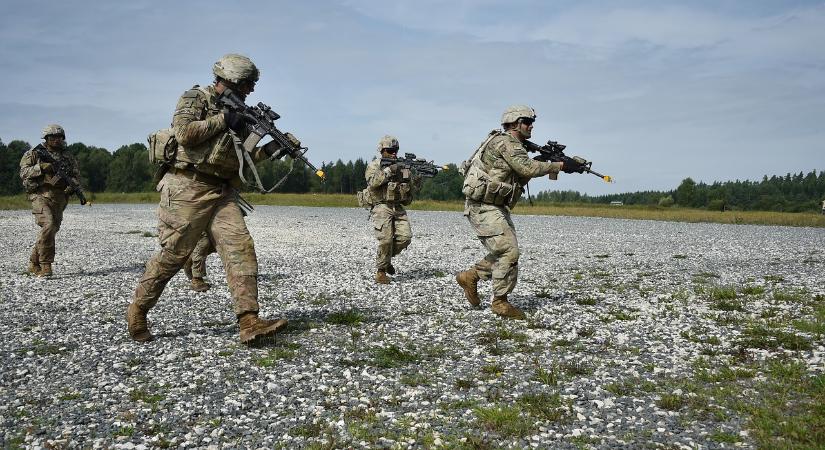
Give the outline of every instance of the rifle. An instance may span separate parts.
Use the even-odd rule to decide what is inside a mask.
[[[243,182],[249,184],[243,174],[244,160],[251,167],[258,189],[263,193],[268,193],[279,187],[293,171],[293,163],[296,158],[312,169],[318,177],[325,181],[325,174],[306,159],[305,154],[309,148],[296,146],[290,138],[276,128],[274,121],[282,117],[267,105],[260,102],[255,106],[248,106],[241,97],[230,89],[226,87],[218,99],[221,104],[228,109],[243,115],[246,120],[250,134],[242,144],[235,133],[230,131],[235,141],[236,152],[241,163],[239,169],[239,176]],[[254,165],[249,154],[266,135],[270,137],[281,146],[292,159],[288,172],[269,190],[264,189]]]
[[[33,149],[40,160],[52,164],[56,175],[65,182],[70,190],[69,194],[73,194],[77,195],[81,205],[85,205],[87,202],[81,186],[70,177],[66,172],[66,170],[62,163],[55,159],[42,145],[38,145]]]
[[[409,153],[405,153],[404,158],[381,158],[381,165],[382,168],[396,164],[403,169],[414,170],[423,177],[431,178],[437,175],[439,170],[448,170],[448,166],[437,166],[432,161],[428,161],[422,158],[417,158],[415,154]]]
[[[591,169],[592,161],[588,161],[578,156],[570,157],[564,154],[565,145],[550,140],[544,147],[526,140],[525,147],[528,152],[537,152],[540,154],[533,158],[538,161],[551,162],[561,162],[566,166],[575,168],[572,172],[581,173],[587,172],[599,177],[608,183],[613,181],[611,176],[599,174]]]

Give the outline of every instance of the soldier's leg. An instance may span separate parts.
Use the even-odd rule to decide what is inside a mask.
[[[161,182],[161,200],[158,209],[158,230],[161,249],[147,262],[145,271],[139,282],[132,302],[144,312],[148,312],[157,302],[167,283],[181,268],[191,253],[209,222],[215,208],[216,200],[211,192],[215,189],[193,181],[167,174]]]
[[[378,242],[375,264],[377,272],[385,272],[390,264],[393,251],[393,233],[392,212],[384,205],[377,205],[372,209],[370,217],[375,235]]]
[[[267,320],[258,317],[259,305],[257,301],[258,293],[257,279],[258,265],[253,240],[247,228],[240,209],[232,197],[227,195],[218,206],[208,229],[208,233],[222,260],[227,276],[227,280],[234,302],[234,311],[238,319],[240,330],[240,342],[251,345],[266,337],[274,335],[288,324],[285,319]]]
[[[41,228],[32,255],[37,254],[39,264],[47,263],[51,264],[54,259],[55,236],[59,228],[59,224],[56,222],[55,213],[55,206],[53,201],[43,196],[37,195],[32,201],[32,210],[36,223]]]
[[[204,278],[207,276],[206,265],[206,260],[209,254],[214,253],[215,249],[208,236],[205,233],[200,240],[199,240],[194,249],[191,256],[191,278]]]
[[[210,240],[214,245],[221,259],[225,269],[227,282],[234,301],[234,311],[237,317],[250,312],[255,313],[259,312],[257,280],[258,270],[257,259],[253,240],[248,230],[241,211],[236,202],[227,196],[221,200],[217,207],[207,230]]]
[[[392,248],[393,252],[392,256],[395,256],[408,247],[411,242],[412,236],[410,222],[406,211],[403,211],[394,217],[393,222],[393,227],[394,231],[393,238],[393,244]]]
[[[518,262],[520,255],[517,239],[513,229],[508,228],[505,232],[500,235],[482,238],[482,242],[489,253],[493,260],[491,274],[493,282],[493,293],[494,297],[506,297],[515,287],[517,282],[518,272]]]

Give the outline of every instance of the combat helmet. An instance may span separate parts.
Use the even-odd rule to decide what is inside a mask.
[[[394,148],[399,149],[399,143],[396,137],[389,135],[384,135],[379,141],[377,147],[379,154],[383,149],[388,148]]]
[[[57,124],[49,124],[42,129],[41,134],[41,139],[46,139],[47,136],[52,135],[60,135],[65,136],[65,131],[63,127]]]
[[[251,81],[256,82],[259,78],[259,71],[255,65],[248,57],[238,54],[226,54],[214,63],[212,70],[215,76],[233,83],[239,83],[243,81]]]
[[[527,118],[535,120],[537,116],[534,109],[529,106],[525,105],[513,105],[504,110],[501,119],[501,125],[517,122],[519,118]]]

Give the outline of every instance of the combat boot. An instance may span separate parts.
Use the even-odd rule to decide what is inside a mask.
[[[193,280],[192,265],[192,261],[191,256],[184,264],[183,268],[185,275],[189,280]]]
[[[288,322],[284,319],[274,320],[259,319],[257,312],[247,312],[239,317],[240,335],[240,341],[244,344],[254,345],[258,339],[264,338],[269,336],[273,336],[279,331],[286,327]]]
[[[147,342],[153,340],[154,336],[149,332],[147,323],[146,312],[142,311],[135,303],[131,303],[127,309],[126,318],[128,326],[128,331],[132,339],[138,342]]]
[[[474,307],[478,307],[480,304],[480,299],[477,292],[477,285],[480,278],[477,272],[473,267],[470,270],[463,271],[456,275],[456,281],[464,290],[465,296],[470,304]]]
[[[396,273],[396,271],[393,265],[391,264],[389,264],[386,270],[386,273],[390,275],[395,275]]]
[[[392,281],[391,280],[387,275],[385,271],[381,270],[378,270],[375,276],[375,279],[376,283],[381,284],[388,284]]]
[[[191,290],[198,292],[206,292],[211,288],[211,284],[205,282],[203,278],[199,277],[194,277],[191,281]]]
[[[41,271],[41,267],[38,262],[30,261],[28,265],[28,272],[32,274],[33,275],[39,275],[37,274]]]
[[[494,313],[500,316],[510,318],[521,320],[526,319],[526,315],[519,309],[508,302],[506,296],[493,297],[491,309]]]
[[[40,265],[40,270],[36,275],[40,277],[51,277],[53,274],[52,270],[51,263],[43,263],[41,264]]]

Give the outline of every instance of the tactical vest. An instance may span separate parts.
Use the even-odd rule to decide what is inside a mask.
[[[363,203],[372,206],[381,203],[393,203],[405,205],[409,205],[413,200],[412,191],[411,172],[407,169],[400,170],[395,179],[384,184],[376,188],[367,187],[359,197],[359,204]],[[380,159],[377,159],[370,164],[376,166],[375,169],[380,171]]]
[[[227,179],[237,178],[239,164],[231,134],[224,130],[195,145],[185,146],[178,142],[175,158],[175,166],[182,168],[190,164],[195,166],[198,171]],[[212,87],[203,88],[196,85],[180,97],[175,114],[176,118],[180,116],[187,117],[192,121],[206,120],[208,118],[222,113],[222,109],[217,101],[217,95]],[[245,139],[246,135],[241,135],[241,140]]]
[[[523,192],[523,187],[518,183],[516,173],[509,165],[500,154],[493,154],[496,148],[507,145],[503,141],[512,138],[498,130],[490,133],[486,141],[482,144],[469,161],[464,164],[465,170],[465,176],[462,191],[466,198],[471,201],[512,208],[516,205]]]

